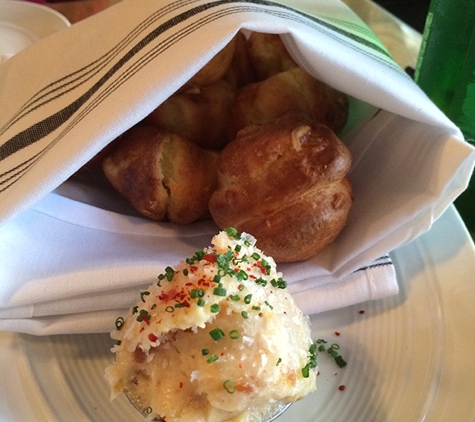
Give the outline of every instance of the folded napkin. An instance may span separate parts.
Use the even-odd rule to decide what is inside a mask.
[[[280,33],[294,59],[315,77],[350,95],[351,103],[350,122],[343,136],[355,159],[350,175],[355,199],[346,228],[329,248],[306,262],[279,266],[301,308],[311,314],[398,293],[395,272],[387,253],[424,233],[466,186],[474,166],[475,152],[464,140],[459,130],[442,114],[395,63],[371,31],[340,0],[292,1],[292,8],[284,2],[258,1],[173,1],[126,0],[105,11],[41,41],[7,61],[0,69],[0,329],[41,334],[109,331],[116,316],[135,302],[139,290],[152,283],[165,265],[172,265],[208,244],[218,228],[209,220],[185,226],[154,222],[110,208],[89,204],[89,194],[66,180],[112,140],[146,116],[193,75],[240,30]]]
[[[110,331],[114,320],[137,302],[140,292],[156,281],[157,275],[164,272],[165,267],[193,255],[195,251],[209,245],[211,238],[219,229],[210,221],[204,221],[189,228],[157,223],[142,218],[118,214],[72,200],[56,194],[50,194],[9,224],[0,228],[0,255],[10,257],[3,262],[0,271],[2,286],[0,293],[0,330],[11,330],[39,334]],[[302,310],[308,313],[319,312],[397,293],[398,288],[391,260],[386,256],[337,282],[321,268],[311,263],[279,265]]]

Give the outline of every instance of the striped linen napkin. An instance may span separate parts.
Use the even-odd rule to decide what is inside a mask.
[[[165,265],[172,265],[208,244],[217,228],[210,220],[185,226],[154,222],[95,206],[94,202],[70,195],[67,179],[111,141],[145,117],[196,73],[240,30],[280,33],[289,51],[302,67],[319,79],[350,95],[351,107],[350,123],[343,137],[355,159],[350,175],[355,199],[347,226],[337,240],[323,252],[306,262],[280,266],[301,308],[308,313],[321,312],[398,293],[395,271],[387,253],[423,234],[467,185],[474,164],[475,152],[463,139],[459,130],[440,112],[395,63],[371,31],[340,0],[282,1],[181,0],[177,1],[126,0],[105,11],[40,41],[0,66],[0,286],[0,329],[41,334],[109,331],[116,315],[134,303],[139,289],[153,282]]]

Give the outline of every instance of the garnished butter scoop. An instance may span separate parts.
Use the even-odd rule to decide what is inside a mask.
[[[316,346],[312,341],[309,320],[296,305],[274,261],[255,246],[256,241],[251,235],[229,228],[213,237],[212,246],[197,252],[174,268],[167,267],[156,283],[140,293],[140,299],[124,318],[118,317],[112,337],[117,341],[114,347],[115,361],[106,371],[114,397],[123,392],[140,412],[149,420],[172,422],[262,422],[271,421],[285,410],[287,405],[300,399],[316,389]]]

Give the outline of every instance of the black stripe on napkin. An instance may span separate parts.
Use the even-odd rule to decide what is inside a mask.
[[[384,266],[390,266],[394,265],[389,256],[387,255],[376,259],[370,264],[366,266],[360,268],[354,271],[354,273],[361,271],[365,271],[371,269]]]
[[[119,71],[126,63],[146,46],[168,30],[198,14],[213,8],[223,5],[235,4],[239,6],[243,3],[251,6],[225,10],[223,15],[251,10],[264,13],[278,14],[273,10],[254,9],[252,5],[274,6],[278,8],[292,12],[288,14],[280,14],[284,17],[296,20],[294,12],[306,19],[299,22],[308,23],[308,19],[322,26],[338,32],[342,32],[337,28],[333,27],[317,18],[295,10],[286,6],[264,0],[257,1],[247,0],[237,2],[233,0],[220,0],[215,2],[205,4],[192,8],[187,11],[177,15],[156,28],[145,36],[121,57],[115,63],[94,85],[72,103],[61,110],[17,134],[0,146],[0,161],[43,138],[57,129],[67,121],[95,94],[109,81],[111,77]],[[43,153],[39,153],[36,157],[31,158],[23,164],[0,175],[2,177],[9,176],[0,185],[8,184],[0,192],[6,189],[31,166],[32,160],[36,161]],[[60,81],[53,84],[54,90],[59,90],[56,86]],[[90,70],[91,77],[97,73]],[[42,152],[50,148],[46,147]],[[68,91],[64,89],[63,94]],[[70,78],[73,74],[65,78]],[[109,52],[104,57],[111,53]],[[62,136],[55,141],[59,140]]]

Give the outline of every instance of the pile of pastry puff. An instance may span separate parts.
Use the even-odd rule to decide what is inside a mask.
[[[247,36],[240,32],[207,65],[142,121],[114,141],[99,155],[104,173],[115,189],[143,215],[153,220],[184,224],[211,217],[221,229],[231,226],[251,234],[257,238],[262,249],[278,262],[290,262],[308,259],[333,242],[345,225],[352,202],[351,185],[347,177],[351,164],[350,152],[338,136],[347,121],[349,105],[347,96],[313,77],[292,59],[279,35],[254,32]]]
[[[212,245],[201,250],[174,267],[167,267],[155,283],[142,292],[137,302],[124,317],[118,317],[112,336],[116,342],[114,347],[115,361],[106,371],[113,398],[124,392],[140,412],[149,419],[170,422],[266,422],[287,405],[301,399],[316,389],[317,354],[316,345],[312,340],[309,318],[298,308],[274,260],[259,249],[253,236],[228,228],[212,238]]]

